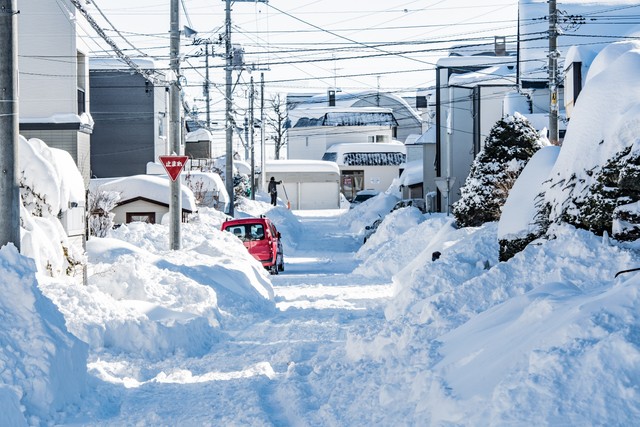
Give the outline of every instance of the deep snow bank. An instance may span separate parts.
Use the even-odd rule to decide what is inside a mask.
[[[452,423],[466,425],[633,424],[640,411],[638,384],[640,380],[640,340],[636,331],[640,329],[640,274],[613,279],[617,271],[640,265],[640,260],[636,252],[585,231],[568,226],[555,227],[552,231],[556,239],[536,241],[507,262],[497,263],[497,224],[493,223],[477,228],[456,229],[446,224],[434,227],[422,237],[424,251],[393,278],[396,294],[385,310],[388,323],[378,332],[360,330],[351,334],[347,344],[347,355],[361,363],[370,361],[379,366],[381,390],[363,398],[363,403],[374,398],[385,410],[385,420],[401,419],[409,425],[413,421],[433,425]],[[431,262],[431,251],[437,246],[442,253],[440,259]],[[423,230],[429,219],[414,228]]]
[[[0,418],[2,425],[35,425],[55,422],[56,412],[65,410],[68,406],[79,402],[86,383],[87,346],[67,331],[64,318],[53,304],[38,289],[36,278],[36,268],[33,261],[19,254],[14,245],[0,247],[0,295],[0,310],[3,326],[0,330]]]
[[[219,340],[226,326],[258,319],[271,314],[275,309],[274,296],[269,276],[261,264],[252,257],[236,237],[219,230],[225,216],[212,209],[203,209],[203,214],[193,217],[190,222],[182,225],[182,250],[169,251],[169,230],[166,225],[137,223],[128,224],[111,231],[108,238],[91,238],[87,243],[89,261],[88,286],[62,286],[58,283],[43,281],[43,289],[56,303],[68,319],[70,330],[97,351],[102,350],[116,354],[122,352],[155,360],[179,352],[192,356],[203,355]]]

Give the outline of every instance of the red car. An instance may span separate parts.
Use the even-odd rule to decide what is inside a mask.
[[[277,230],[274,224],[266,217],[254,218],[232,219],[223,222],[221,229],[232,233],[240,239],[253,257],[262,263],[263,266],[272,274],[278,274],[279,271],[284,271],[284,260],[281,239],[281,234]]]

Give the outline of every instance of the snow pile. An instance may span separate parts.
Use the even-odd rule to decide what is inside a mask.
[[[588,190],[595,185],[604,164],[638,143],[637,132],[640,127],[640,85],[636,76],[640,71],[640,50],[636,50],[637,43],[616,43],[605,48],[596,58],[589,72],[589,78],[574,108],[561,151],[550,175],[551,179],[547,186],[545,199],[551,206],[550,220],[558,222],[566,218],[578,218],[584,214],[581,210],[590,194]],[[607,60],[606,68],[601,62]]]
[[[53,304],[40,293],[36,279],[36,269],[33,261],[19,254],[14,246],[8,245],[0,248],[0,295],[0,311],[4,326],[0,331],[0,410],[2,425],[39,425],[56,419],[56,412],[64,413],[68,406],[78,404],[85,389],[87,378],[86,372],[87,346],[66,331],[65,320]]]
[[[380,250],[382,246],[391,241],[408,230],[413,228],[423,221],[424,217],[418,208],[412,207],[402,207],[387,214],[377,228],[374,234],[369,237],[364,245],[360,248],[356,254],[356,259],[365,259],[375,252]]]
[[[490,223],[478,228],[454,229],[447,223],[424,235],[424,241],[431,244],[393,279],[397,294],[384,311],[389,322],[378,332],[360,330],[351,334],[346,351],[355,363],[379,366],[381,389],[362,396],[353,405],[364,405],[367,399],[376,399],[381,406],[378,423],[396,419],[406,423],[481,425],[615,424],[632,425],[639,412],[637,383],[640,370],[640,353],[636,331],[640,325],[640,294],[637,290],[640,277],[631,275],[614,281],[615,272],[640,263],[635,252],[609,244],[591,233],[566,226],[553,229],[556,239],[532,245],[506,263],[497,263],[496,223]],[[431,261],[431,251],[437,247],[443,254],[438,260]]]
[[[21,253],[34,259],[39,272],[45,272],[49,275],[58,276],[72,272],[76,265],[85,261],[84,255],[68,241],[67,235],[58,219],[58,214],[67,210],[73,204],[85,204],[83,179],[70,155],[65,151],[48,147],[43,141],[34,138],[27,141],[24,137],[19,137],[19,163],[21,206]]]
[[[364,228],[377,220],[382,218],[387,215],[399,200],[399,198],[391,194],[385,193],[381,193],[357,205],[340,218],[340,224],[348,226],[352,232],[360,234],[364,232]]]
[[[421,253],[433,253],[442,249],[440,241],[434,236],[447,223],[451,223],[453,219],[442,214],[432,214],[422,215],[417,208],[404,208],[397,211],[397,215],[389,214],[381,224],[376,232],[360,249],[356,254],[356,258],[361,259],[362,263],[354,270],[354,274],[358,274],[368,277],[382,277],[390,279],[395,274],[411,262]]]
[[[289,210],[281,205],[275,206],[270,205],[270,196],[266,193],[260,192],[256,194],[256,200],[242,199],[237,209],[236,217],[258,217],[263,214],[272,221],[281,235],[285,256],[297,246],[297,240],[302,232],[300,224],[296,216]]]
[[[550,171],[554,165],[561,148],[554,146],[548,146],[540,149],[529,161],[509,193],[506,203],[503,207],[498,226],[498,239],[507,239],[523,238],[530,234],[534,234],[538,231],[534,224],[537,210],[536,205],[536,199],[541,192],[543,183],[548,179]]]
[[[190,224],[183,224],[183,250],[169,251],[169,226],[138,223],[124,225],[111,232],[108,238],[91,238],[87,246],[90,264],[88,287],[61,287],[56,284],[45,286],[47,293],[70,319],[70,328],[76,335],[90,344],[92,349],[105,348],[114,353],[125,352],[155,359],[179,351],[189,355],[202,355],[219,339],[221,325],[258,318],[274,311],[273,292],[268,275],[260,263],[252,257],[237,238],[219,230],[222,220],[217,212],[211,208],[203,221],[196,216]]]
[[[95,182],[95,191],[116,192],[120,192],[120,203],[134,199],[138,197],[143,197],[170,205],[171,190],[169,190],[170,182],[167,178],[151,175],[136,175],[114,179],[110,179],[105,182]],[[197,208],[193,192],[188,187],[184,185],[180,187],[182,208],[195,212]]]

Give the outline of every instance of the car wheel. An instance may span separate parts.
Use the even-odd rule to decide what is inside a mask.
[[[277,264],[273,264],[269,269],[270,274],[274,275],[278,275],[278,269]]]

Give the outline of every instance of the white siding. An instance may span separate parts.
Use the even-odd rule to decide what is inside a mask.
[[[20,118],[43,118],[56,114],[77,113],[77,89],[78,83],[77,50],[75,23],[71,15],[75,14],[75,7],[67,0],[29,0],[20,2],[20,14],[17,15],[19,36],[19,78]]]

